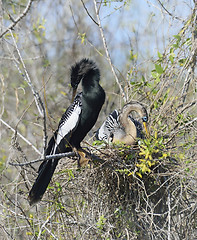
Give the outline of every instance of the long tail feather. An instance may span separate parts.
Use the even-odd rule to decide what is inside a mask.
[[[38,174],[38,176],[29,194],[29,197],[28,197],[30,205],[34,204],[40,200],[42,200],[41,199],[47,188],[52,177],[56,167],[58,163],[58,160],[52,160],[54,159],[47,161],[42,164],[42,168],[40,170]]]
[[[50,159],[52,160],[47,160],[42,162],[39,168],[38,172],[38,176],[33,185],[31,190],[30,191],[28,198],[30,205],[32,205],[40,201],[48,186],[55,170],[58,163],[59,159]],[[56,143],[57,135],[57,130],[54,134],[54,135],[50,140],[46,151],[46,155],[49,155],[54,154],[54,148]],[[55,151],[56,154],[59,153],[72,151],[70,147],[66,147],[66,140],[63,138],[59,144]]]

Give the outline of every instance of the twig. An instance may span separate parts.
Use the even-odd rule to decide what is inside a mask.
[[[9,208],[6,210],[10,209],[9,210],[12,214],[16,214],[16,212],[18,212],[17,210],[18,208],[21,212],[21,214],[18,213],[17,214],[18,215],[26,220],[30,228],[33,232],[33,228],[30,222],[30,218],[28,217],[27,216],[26,212],[23,207],[22,208],[19,201],[14,201],[12,195],[10,193],[6,192],[2,189],[0,190],[3,190],[3,194],[5,195],[6,200],[10,200],[8,201],[12,204],[11,205],[15,207],[15,212]],[[8,195],[9,193],[9,197]]]
[[[73,11],[71,5],[69,5],[73,20],[74,23],[77,30],[77,34],[78,33],[80,32],[78,27],[77,24],[76,20],[75,19]],[[93,47],[96,52],[101,56],[103,56],[103,54],[91,43],[92,42],[87,39],[89,38],[86,38],[87,43],[92,47]]]
[[[29,162],[19,163],[10,163],[12,162],[8,163],[13,166],[23,166],[33,164],[41,161],[53,159],[57,159],[65,157],[71,157],[76,156],[76,153],[74,152],[69,152],[65,153],[58,154],[52,155],[48,155],[44,157],[46,158],[42,158],[34,160]]]
[[[45,228],[45,226],[51,219],[57,211],[55,211],[51,213],[49,217],[47,217],[47,219],[42,225],[40,228],[40,229],[37,239],[38,240],[41,238],[41,233],[42,235],[43,228]],[[57,239],[56,236],[55,239]],[[54,238],[54,235],[53,236]]]
[[[181,95],[182,105],[185,102],[191,81],[193,78],[194,80],[194,73],[196,64],[197,52],[197,36],[196,32],[197,16],[197,3],[196,5],[193,12],[194,19],[193,21],[192,42],[192,47],[191,56],[188,64],[190,65],[188,71],[187,70],[187,75],[185,79]],[[193,19],[192,17],[191,19]]]
[[[40,97],[38,93],[33,85],[28,73],[25,65],[19,50],[16,42],[12,32],[13,31],[9,30],[13,40],[14,44],[15,47],[21,63],[24,71],[24,75],[23,73],[20,69],[18,65],[18,62],[15,57],[15,63],[17,66],[17,68],[29,86],[32,92],[35,99],[36,105],[39,113],[43,118],[44,112],[44,106]]]
[[[25,9],[22,14],[21,14],[15,19],[12,18],[11,21],[12,19],[12,23],[5,29],[7,30],[5,30],[0,34],[0,38],[2,38],[10,29],[14,29],[13,28],[21,19],[25,17],[29,10],[30,10],[32,3],[34,0],[29,0],[29,1]]]
[[[45,152],[47,144],[47,138],[46,121],[46,113],[44,105],[39,94],[32,83],[31,79],[30,78],[23,60],[21,55],[14,37],[12,32],[13,31],[9,30],[11,34],[14,44],[15,47],[21,63],[25,74],[23,74],[18,65],[18,62],[15,57],[15,63],[18,70],[24,78],[27,83],[29,86],[33,94],[38,111],[41,116],[43,120],[43,155],[45,155]]]
[[[180,114],[182,113],[193,106],[197,103],[197,99],[194,100],[186,105],[181,109]],[[180,107],[182,105],[181,103]]]
[[[2,104],[2,109],[0,113],[0,117],[2,117],[4,112],[4,103],[5,89],[4,77],[1,73],[0,75],[1,89],[1,96],[2,100],[1,98]]]
[[[170,144],[169,143],[176,135],[178,133],[182,130],[187,126],[192,124],[193,123],[197,121],[197,117],[195,117],[195,118],[188,122],[183,125],[184,126],[179,127],[176,131],[174,129],[171,133],[171,136],[169,140],[168,138],[168,142],[167,140],[166,145]]]
[[[103,43],[104,48],[106,53],[106,56],[111,68],[113,74],[115,78],[117,84],[119,88],[124,101],[125,103],[127,100],[127,99],[125,95],[125,93],[119,81],[114,69],[111,59],[107,45],[103,30],[103,28],[102,28],[100,19],[98,10],[96,0],[94,0],[95,11],[96,13],[97,18],[98,26],[100,30],[101,36]]]
[[[178,20],[182,21],[182,19],[176,16],[173,16],[173,14],[169,12],[161,2],[160,0],[157,0],[161,6],[165,11],[166,12],[173,18],[174,18]]]
[[[3,230],[9,237],[10,239],[14,239],[12,235],[6,230],[6,227],[1,224],[0,225],[0,226]],[[8,239],[8,238],[7,237],[7,239]]]
[[[82,0],[81,1],[86,12],[93,22],[98,26],[100,25],[95,21],[95,20],[90,14],[88,10],[85,5],[84,1]]]
[[[171,205],[170,196],[170,192],[168,188],[168,197],[167,201],[168,209],[168,240],[171,240]]]
[[[59,153],[61,154],[48,155],[43,158],[40,158],[29,162],[19,163],[9,163],[10,165],[15,166],[23,166],[32,164],[42,161],[53,159],[59,159],[65,157],[71,157],[78,156],[78,154],[77,153],[73,151],[74,152]],[[83,148],[83,152],[87,155],[85,156],[90,159],[90,160],[95,163],[99,163],[106,164],[107,165],[105,160],[104,160],[97,156],[93,154],[91,154],[84,149]]]
[[[17,131],[17,135],[30,146],[36,151],[34,152],[36,152],[40,155],[42,155],[40,151],[28,140],[22,135]],[[2,119],[0,117],[0,121],[9,129],[13,132],[16,133],[16,130],[13,128]]]

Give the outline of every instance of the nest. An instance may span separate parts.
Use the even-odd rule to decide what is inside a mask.
[[[194,200],[194,195],[191,199],[191,182],[183,182],[181,171],[181,166],[177,164],[174,159],[167,158],[162,161],[158,161],[158,154],[154,156],[158,163],[151,167],[151,172],[144,174],[141,178],[136,174],[138,170],[137,165],[139,162],[139,148],[122,147],[108,148],[93,151],[94,156],[93,161],[88,167],[79,169],[76,163],[76,158],[71,160],[63,159],[64,165],[55,175],[53,179],[53,187],[44,198],[51,206],[61,205],[61,211],[65,213],[67,218],[66,225],[71,227],[73,219],[77,219],[77,226],[71,228],[74,236],[80,227],[84,233],[83,239],[88,239],[88,236],[103,237],[113,236],[114,238],[123,239],[128,236],[131,239],[167,239],[169,228],[173,221],[173,226],[174,238],[183,237],[189,232],[193,232],[192,227],[195,221],[193,216],[186,232],[185,217],[195,209]],[[169,214],[171,219],[169,224]]]

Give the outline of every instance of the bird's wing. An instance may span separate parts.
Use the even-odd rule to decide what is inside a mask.
[[[116,129],[120,127],[119,120],[119,112],[116,110],[114,110],[107,118],[103,123],[99,129],[97,130],[96,134],[96,138],[99,140],[108,140],[111,136],[115,130]]]
[[[67,140],[69,144],[70,137],[73,131],[75,131],[76,127],[77,127],[79,122],[82,109],[82,93],[79,93],[75,98],[73,103],[71,104],[63,115],[59,123],[58,129],[55,131],[54,135],[50,140],[46,151],[46,155],[52,155],[57,153],[62,152],[66,149],[65,144]],[[49,159],[51,160],[46,160],[42,162],[39,168],[38,172],[38,176],[29,194],[29,198],[30,204],[31,204],[35,203],[41,199],[51,179],[56,167],[58,163],[58,159]],[[64,146],[59,146],[62,145]]]
[[[75,98],[72,104],[71,104],[63,115],[59,123],[59,124],[56,137],[55,144],[53,151],[54,154],[56,151],[57,146],[58,146],[63,138],[66,138],[68,142],[70,137],[70,136],[75,130],[78,125],[79,122],[82,109],[82,93],[79,93]]]
[[[119,112],[115,109],[107,118],[105,122],[105,125],[108,130],[109,132],[110,130],[110,132],[115,130],[115,129],[120,127],[119,116]]]

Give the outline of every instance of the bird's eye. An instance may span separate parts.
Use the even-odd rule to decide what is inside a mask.
[[[143,122],[147,122],[148,120],[148,118],[146,116],[142,118]]]

